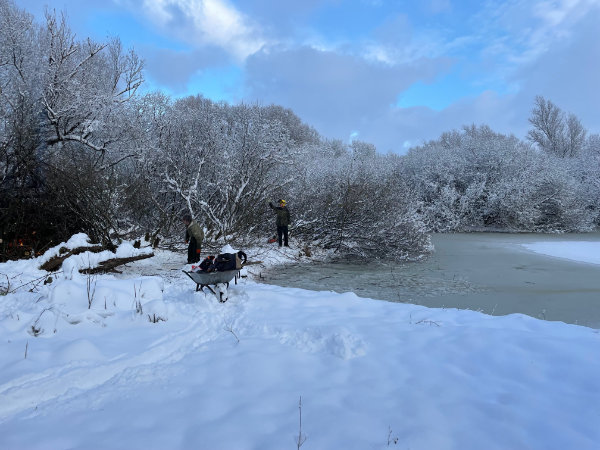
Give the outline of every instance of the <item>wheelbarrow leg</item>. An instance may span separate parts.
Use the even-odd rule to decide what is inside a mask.
[[[209,289],[215,296],[217,295],[215,291],[209,286],[211,285],[202,285],[202,287],[205,287]]]
[[[228,299],[228,291],[229,283],[227,282],[225,283],[220,283],[216,285],[216,289],[219,293],[219,294],[218,298],[220,303],[225,303]]]

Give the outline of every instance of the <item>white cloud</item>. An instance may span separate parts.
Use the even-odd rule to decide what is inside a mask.
[[[585,15],[589,9],[600,4],[598,0],[555,0],[553,1],[541,1],[534,5],[534,14],[542,20],[546,28],[558,27],[565,23],[571,22],[571,18],[578,19]]]
[[[363,54],[365,59],[383,63],[391,65],[395,64],[396,60],[391,53],[388,48],[374,43],[370,43],[365,45]]]
[[[259,27],[251,19],[240,12],[231,4],[224,0],[144,0],[143,5],[144,13],[155,23],[168,33],[174,35],[196,49],[207,45],[220,47],[237,59],[241,61],[261,49],[266,42]]]
[[[145,12],[164,30],[178,36],[197,50],[193,57],[181,61],[181,70],[194,70],[194,59],[208,61],[212,58],[224,65],[222,49],[244,63],[245,100],[279,104],[291,108],[304,120],[328,137],[355,137],[376,144],[379,150],[405,151],[407,147],[438,137],[441,132],[468,124],[489,124],[495,131],[525,136],[528,126],[527,119],[535,94],[544,95],[565,109],[580,116],[590,131],[597,132],[593,107],[598,96],[587,91],[594,88],[598,73],[596,62],[590,71],[582,70],[589,55],[598,53],[598,35],[592,19],[600,17],[600,0],[511,0],[483,3],[475,13],[468,11],[462,27],[426,26],[422,28],[408,16],[399,14],[391,15],[378,27],[355,43],[337,34],[323,33],[303,20],[292,23],[292,18],[309,18],[308,12],[318,2],[298,3],[254,1],[256,11],[243,4],[247,15],[226,0],[144,0]],[[416,81],[430,81],[454,65],[460,68],[460,74],[481,88],[478,92],[438,112],[425,107],[395,108],[398,95]],[[459,13],[459,4],[432,0],[429,5]],[[439,15],[440,23],[453,23],[453,16]],[[288,14],[291,8],[306,8],[302,14]],[[267,33],[278,34],[278,42],[266,37]],[[267,24],[268,28],[260,28],[256,23]],[[582,107],[587,99],[595,100]],[[178,82],[184,87],[184,76]]]
[[[571,36],[579,21],[600,5],[600,0],[545,0],[533,2],[529,0],[512,0],[499,5],[489,5],[476,16],[481,31],[480,38],[481,42],[487,42],[485,53],[503,58],[507,63],[518,65],[529,62],[537,58],[557,43]]]
[[[354,132],[360,133],[360,138],[378,145],[385,136],[395,132],[392,128],[383,131],[381,135],[370,133],[369,129],[375,127],[381,131],[377,121],[387,114],[400,92],[419,79],[432,77],[437,73],[447,69],[449,62],[445,59],[422,59],[409,65],[395,66],[384,64],[373,64],[358,56],[333,52],[320,51],[307,47],[296,49],[274,49],[270,52],[259,52],[247,60],[245,82],[249,101],[272,102],[292,109],[302,118],[327,137],[349,136]]]

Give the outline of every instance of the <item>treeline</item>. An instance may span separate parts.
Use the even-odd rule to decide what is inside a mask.
[[[181,239],[181,214],[190,213],[205,227],[208,242],[246,244],[265,241],[273,231],[273,216],[267,202],[287,198],[293,217],[291,232],[294,240],[337,250],[340,255],[377,256],[388,258],[418,257],[431,249],[427,232],[475,229],[502,229],[536,231],[585,231],[598,223],[600,138],[587,135],[574,116],[568,116],[546,99],[538,98],[532,116],[532,133],[528,142],[494,133],[487,127],[472,127],[444,134],[440,139],[410,150],[407,156],[378,154],[372,145],[357,140],[346,146],[342,141],[324,139],[290,110],[275,106],[216,103],[198,96],[174,100],[160,93],[141,95],[136,91],[143,82],[143,63],[134,52],[123,50],[118,39],[102,43],[76,40],[64,19],[48,14],[42,26],[8,0],[0,0],[0,229],[2,239],[0,259],[23,256],[25,251],[37,253],[81,230],[108,246],[126,238],[147,234],[148,241]]]
[[[600,135],[586,136],[582,127],[577,142],[567,139],[568,130],[559,126],[545,134],[535,125],[540,114],[540,105],[549,106],[557,117],[565,117],[560,108],[538,96],[530,121],[534,125],[528,141],[524,142],[514,137],[495,133],[487,126],[469,126],[460,131],[445,132],[439,139],[413,149],[403,158],[403,173],[422,205],[420,210],[430,230],[443,232],[454,231],[487,230],[554,232],[591,231],[600,224]],[[561,144],[551,143],[547,136],[554,136]]]

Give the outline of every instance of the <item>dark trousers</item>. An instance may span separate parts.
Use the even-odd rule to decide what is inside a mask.
[[[278,243],[281,248],[282,244],[282,235],[283,237],[283,242],[285,246],[288,246],[288,226],[277,226]]]
[[[197,242],[195,238],[191,237],[189,241],[188,250],[188,259],[187,263],[190,264],[199,262],[200,258],[200,254],[197,251]]]

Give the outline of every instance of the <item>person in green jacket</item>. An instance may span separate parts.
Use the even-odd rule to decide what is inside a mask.
[[[187,263],[190,264],[200,262],[200,257],[201,249],[204,237],[203,231],[199,224],[192,219],[190,215],[184,215],[182,219],[186,227],[186,232],[185,241],[188,246],[188,252]]]
[[[286,201],[280,198],[279,202],[279,206],[274,206],[271,201],[269,204],[270,207],[275,210],[276,216],[276,221],[278,241],[279,247],[283,246],[282,245],[282,236],[283,238],[283,243],[287,248],[288,244],[288,227],[291,222],[290,218],[290,214],[289,210],[286,205]]]

